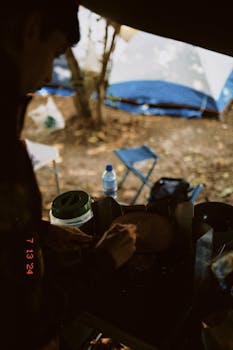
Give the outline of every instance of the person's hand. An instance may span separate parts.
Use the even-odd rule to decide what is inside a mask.
[[[136,243],[136,226],[129,224],[130,225],[113,224],[108,231],[105,232],[105,233],[97,244],[95,249],[103,249],[107,251],[112,257],[115,263],[116,268],[118,268],[125,264],[132,256],[136,249],[135,245]]]

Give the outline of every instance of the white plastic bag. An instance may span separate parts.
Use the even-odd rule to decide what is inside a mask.
[[[51,129],[51,131],[59,129],[63,129],[65,126],[64,118],[60,110],[59,110],[52,97],[48,97],[47,103],[43,105],[40,105],[36,108],[30,111],[28,114],[33,120],[36,124],[38,126],[42,128]]]

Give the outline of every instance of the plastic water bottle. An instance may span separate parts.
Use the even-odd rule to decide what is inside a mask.
[[[103,192],[105,196],[110,196],[114,198],[116,201],[117,197],[117,177],[113,167],[111,164],[107,164],[105,170],[102,175],[102,184]]]

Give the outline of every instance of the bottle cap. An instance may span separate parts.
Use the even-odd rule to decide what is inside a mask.
[[[106,171],[112,171],[113,170],[113,166],[111,164],[107,164],[106,167]]]
[[[53,216],[60,219],[70,219],[81,216],[88,212],[91,208],[91,198],[86,192],[82,191],[67,191],[56,197],[52,203],[51,209],[52,213]]]

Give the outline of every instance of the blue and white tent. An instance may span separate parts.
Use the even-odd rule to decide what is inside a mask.
[[[129,41],[113,65],[109,80],[110,85],[107,91],[108,100],[107,105],[134,113],[165,115],[177,115],[187,117],[200,117],[204,114],[218,116],[233,96],[233,57],[231,57],[174,40],[139,31],[129,40]]]
[[[124,36],[117,40],[116,47],[112,57],[112,67],[109,78],[109,85],[106,95],[106,105],[133,113],[152,115],[174,115],[186,117],[195,117],[199,118],[205,115],[217,117],[233,97],[233,57],[228,56],[178,41],[131,29],[124,26]],[[80,6],[79,16],[81,35],[81,41],[72,49],[82,68],[96,71],[100,70],[100,65],[105,27],[104,20],[100,20],[98,15]],[[64,56],[54,61],[53,84],[55,88],[47,87],[41,90],[66,96],[73,93],[70,81],[70,73]],[[128,31],[131,35],[125,35]]]

